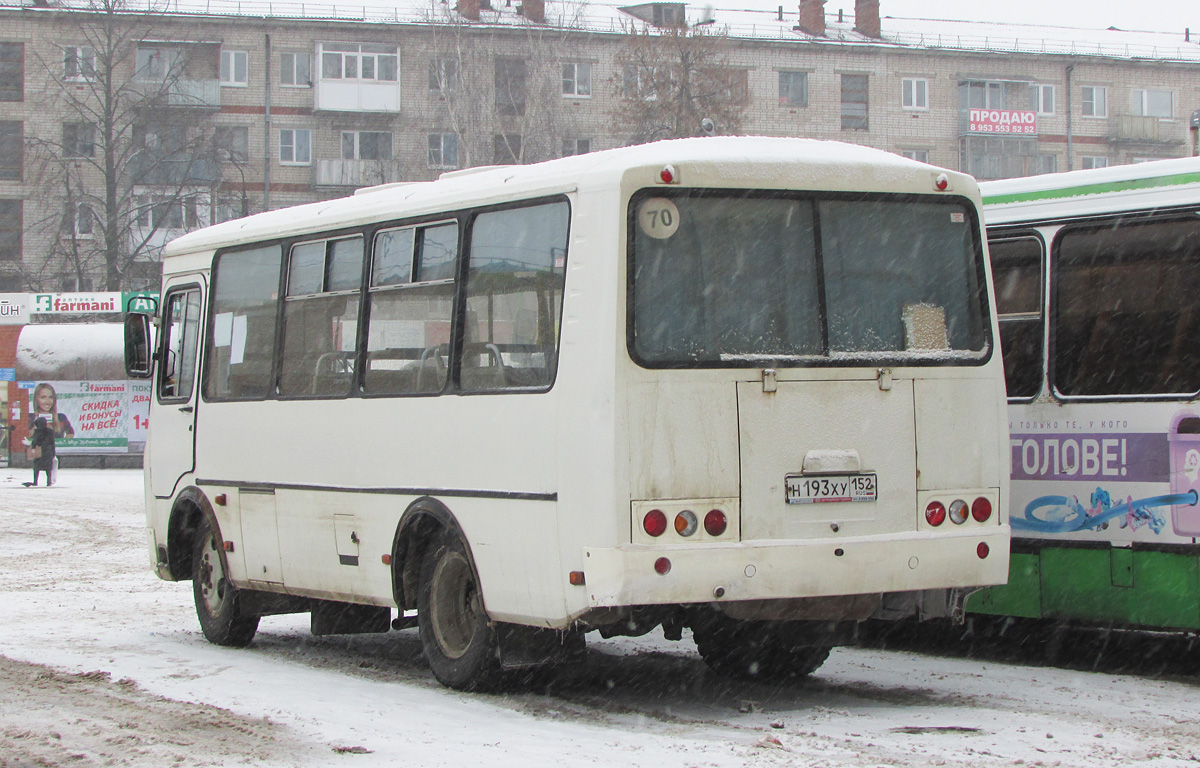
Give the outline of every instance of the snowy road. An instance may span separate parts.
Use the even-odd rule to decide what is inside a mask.
[[[202,640],[191,604],[190,584],[161,582],[150,572],[144,542],[140,471],[65,470],[54,489],[22,489],[25,471],[0,471],[0,767],[61,765],[468,766],[937,766],[1196,766],[1200,761],[1200,678],[1154,679],[860,649],[838,649],[810,680],[782,688],[729,681],[708,673],[689,642],[670,643],[655,635],[636,640],[593,640],[586,666],[551,677],[543,689],[496,696],[462,694],[439,687],[423,663],[415,630],[372,636],[314,638],[307,633],[307,616],[266,618],[250,650],[224,650]]]

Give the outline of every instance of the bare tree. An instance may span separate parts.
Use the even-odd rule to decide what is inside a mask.
[[[612,116],[616,124],[629,126],[629,142],[634,144],[663,139],[706,135],[703,120],[711,120],[719,133],[730,134],[740,132],[742,116],[748,105],[747,72],[729,66],[730,41],[727,35],[708,26],[631,29],[615,59],[618,67],[611,83],[618,100]]]
[[[94,0],[90,6],[68,16],[75,42],[36,60],[44,75],[46,103],[54,104],[63,121],[61,135],[30,138],[43,189],[49,190],[39,225],[53,243],[42,266],[27,276],[31,285],[70,275],[82,285],[88,275],[102,274],[103,289],[121,290],[135,262],[156,261],[167,234],[207,224],[214,191],[221,179],[220,150],[212,130],[198,127],[194,112],[219,105],[216,50],[202,52],[188,47],[143,42],[165,36],[154,33],[154,16],[125,9],[125,0]]]
[[[438,117],[447,134],[455,136],[458,168],[495,163],[529,163],[558,156],[562,140],[574,129],[574,119],[563,110],[562,67],[569,60],[581,25],[582,4],[557,4],[558,17],[544,22],[531,20],[502,29],[474,24],[437,1],[429,9],[430,33],[429,86],[443,102]],[[488,8],[485,2],[483,13],[501,14]],[[521,40],[520,45],[513,45],[514,37]]]

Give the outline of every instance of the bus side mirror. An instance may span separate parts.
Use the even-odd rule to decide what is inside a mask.
[[[150,378],[152,369],[151,332],[151,318],[147,314],[131,313],[126,315],[124,323],[124,357],[126,374],[129,379],[145,379]]]

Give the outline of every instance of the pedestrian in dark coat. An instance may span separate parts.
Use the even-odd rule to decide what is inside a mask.
[[[28,486],[37,486],[40,472],[46,472],[46,486],[52,485],[52,471],[55,455],[55,439],[54,430],[50,427],[45,418],[40,417],[35,421],[30,442],[30,448],[41,448],[40,456],[32,460],[33,470],[33,482],[24,484]]]

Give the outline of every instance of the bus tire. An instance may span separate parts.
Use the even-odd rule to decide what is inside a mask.
[[[787,622],[771,621],[741,621],[717,614],[693,623],[693,636],[700,654],[708,666],[716,672],[732,677],[765,682],[793,680],[807,676],[820,667],[830,653],[831,646],[806,644]]]
[[[196,533],[192,562],[193,593],[197,615],[204,635],[209,642],[227,647],[244,647],[249,645],[257,630],[260,618],[256,616],[243,616],[240,607],[240,592],[229,580],[226,560],[219,538],[207,519],[203,519]]]
[[[424,654],[435,678],[445,686],[458,690],[475,691],[492,689],[498,681],[501,669],[496,631],[484,611],[474,568],[465,545],[455,532],[444,529],[433,537],[423,557],[418,594],[418,628]]]

